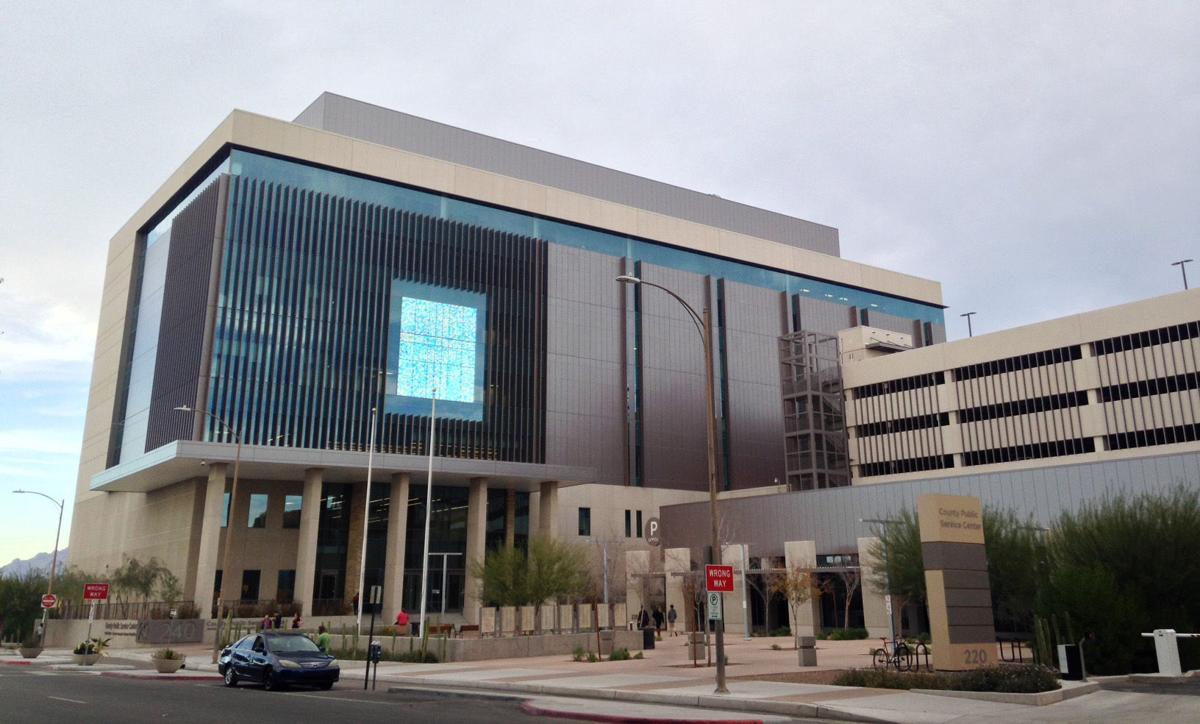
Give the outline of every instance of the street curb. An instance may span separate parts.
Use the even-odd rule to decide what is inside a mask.
[[[680,718],[627,715],[619,715],[566,711],[550,707],[537,705],[530,701],[521,702],[520,708],[523,712],[536,716],[547,716],[556,718],[600,722],[616,722],[630,724],[691,724],[697,720]],[[705,719],[702,724],[762,724],[760,719]]]
[[[99,673],[103,677],[120,678],[130,680],[140,680],[172,682],[180,681],[189,682],[208,681],[217,682],[222,680],[221,676],[213,675],[204,676],[198,675],[161,675],[151,676],[141,675],[125,671],[108,671]]]
[[[892,720],[847,712],[820,704],[701,695],[672,694],[667,692],[645,691],[628,692],[614,689],[581,689],[550,684],[486,681],[458,681],[450,682],[432,681],[425,677],[398,677],[389,679],[388,693],[399,693],[413,688],[426,689],[441,688],[503,692],[513,694],[551,696],[567,698],[594,699],[705,708],[809,718],[816,718],[868,724],[891,724]]]
[[[956,698],[1031,706],[1044,706],[1090,694],[1100,690],[1100,684],[1096,682],[1089,682],[1081,685],[1058,689],[1046,692],[1030,693],[994,692],[982,692],[947,690],[910,689],[910,693]]]

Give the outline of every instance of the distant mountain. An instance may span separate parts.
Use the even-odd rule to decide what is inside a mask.
[[[40,553],[29,559],[15,559],[9,563],[0,567],[0,576],[21,576],[33,571],[48,571],[51,565],[52,553]],[[59,550],[57,563],[59,571],[65,569],[68,558],[69,549]]]

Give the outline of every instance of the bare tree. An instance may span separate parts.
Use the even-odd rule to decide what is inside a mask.
[[[777,593],[783,596],[787,602],[791,616],[793,627],[798,620],[802,606],[820,594],[814,582],[814,575],[811,570],[798,567],[784,571],[771,574],[768,584],[768,589],[773,593]],[[798,650],[799,635],[798,627],[792,631],[794,644]]]
[[[845,596],[843,615],[843,629],[848,628],[848,616],[854,594],[858,589],[861,583],[861,569],[857,568],[845,568],[838,571],[837,574],[843,585]]]

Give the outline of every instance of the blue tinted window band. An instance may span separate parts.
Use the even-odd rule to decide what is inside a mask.
[[[944,312],[939,307],[871,291],[849,287],[801,275],[770,269],[652,242],[516,212],[277,158],[235,149],[231,153],[229,172],[356,200],[539,239],[603,254],[629,258],[675,269],[713,276],[793,295],[805,296],[843,305],[876,310],[896,316],[944,325]]]

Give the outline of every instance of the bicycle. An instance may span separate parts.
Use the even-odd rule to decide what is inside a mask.
[[[898,671],[907,671],[911,669],[911,656],[910,649],[904,641],[893,641],[889,651],[889,641],[885,638],[881,638],[882,648],[873,649],[873,668],[877,670],[894,668]]]

